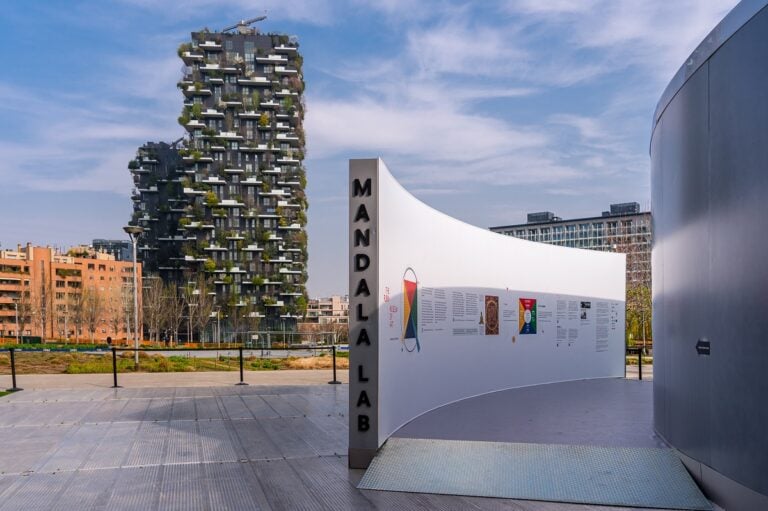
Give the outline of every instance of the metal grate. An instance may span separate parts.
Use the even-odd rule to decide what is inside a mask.
[[[603,505],[694,510],[711,510],[711,506],[684,468],[681,462],[671,450],[644,448],[615,448],[579,445],[562,445],[391,438],[383,447],[360,482],[358,489],[505,498]]]

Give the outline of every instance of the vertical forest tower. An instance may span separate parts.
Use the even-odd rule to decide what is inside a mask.
[[[185,285],[201,282],[200,275],[205,275],[206,293],[215,295],[218,306],[239,317],[260,318],[262,327],[290,326],[306,307],[305,287],[307,254],[304,150],[302,61],[295,38],[273,34],[262,34],[241,21],[234,32],[193,32],[190,42],[181,45],[177,53],[184,64],[184,75],[178,85],[184,100],[179,122],[189,134],[173,143],[146,143],[129,166],[135,185],[132,223],[146,229],[138,245],[146,276],[156,274],[165,281]]]

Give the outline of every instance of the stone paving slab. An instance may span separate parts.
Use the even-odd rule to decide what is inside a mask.
[[[0,432],[4,440],[0,453],[0,511],[33,510],[215,510],[287,509],[328,510],[407,509],[438,510],[595,511],[595,507],[515,500],[358,490],[356,486],[365,471],[346,468],[348,385],[326,385],[322,384],[298,385],[282,380],[277,385],[229,385],[174,387],[155,385],[111,389],[103,384],[72,390],[61,389],[27,390],[0,398]],[[603,511],[617,511],[624,508],[599,508]]]

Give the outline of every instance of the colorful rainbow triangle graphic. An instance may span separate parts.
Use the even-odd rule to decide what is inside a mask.
[[[404,278],[403,285],[404,300],[403,321],[403,339],[416,339],[416,346],[418,352],[420,348],[417,335],[417,312],[418,308],[417,299],[417,283]]]

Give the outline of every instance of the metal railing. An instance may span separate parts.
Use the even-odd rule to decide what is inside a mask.
[[[181,351],[187,352],[194,351],[228,351],[217,347],[187,348],[180,350],[157,348],[141,348],[113,347],[109,349],[112,353],[112,364],[113,384],[112,388],[122,388],[118,383],[118,371],[117,352],[158,352]],[[332,353],[332,361],[333,379],[327,384],[341,384],[342,382],[337,379],[337,346],[333,345],[331,346],[316,346],[309,349],[314,350],[330,350]],[[15,352],[20,350],[13,348],[5,348],[9,351],[12,381],[12,388],[6,389],[10,392],[14,392],[24,390],[17,386],[17,377]],[[238,349],[239,369],[240,380],[234,385],[249,385],[244,380],[244,351],[257,351],[259,348],[247,348],[240,346],[231,349]],[[280,351],[307,351],[306,347],[281,347]]]
[[[626,347],[626,356],[632,356],[637,355],[638,361],[638,379],[643,381],[643,355],[644,347]],[[625,371],[626,374],[626,368]]]

